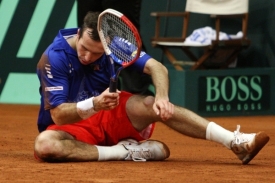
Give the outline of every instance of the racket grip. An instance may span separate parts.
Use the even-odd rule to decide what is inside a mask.
[[[109,92],[113,93],[116,92],[117,88],[117,81],[113,79],[110,80],[109,88]]]

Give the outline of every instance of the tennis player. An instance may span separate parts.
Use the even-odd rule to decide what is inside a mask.
[[[40,160],[50,162],[128,160],[138,161],[163,160],[169,157],[170,153],[169,149],[165,143],[150,139],[156,122],[161,122],[178,132],[190,137],[209,140],[220,144],[233,151],[244,165],[249,163],[265,145],[269,139],[268,135],[262,132],[247,134],[240,132],[239,124],[236,131],[232,132],[213,122],[208,121],[189,110],[169,103],[168,92],[168,71],[162,64],[143,52],[138,60],[132,65],[125,69],[136,69],[142,74],[151,75],[156,89],[156,97],[135,95],[121,91],[110,93],[108,89],[110,77],[110,63],[105,54],[97,32],[97,23],[99,12],[89,12],[85,17],[83,26],[79,29],[64,29],[59,31],[52,44],[46,49],[37,65],[37,72],[40,82],[41,105],[38,118],[38,126],[39,134],[35,141],[34,147],[35,157]]]

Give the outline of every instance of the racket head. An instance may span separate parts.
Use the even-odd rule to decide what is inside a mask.
[[[137,29],[128,18],[121,13],[115,10],[111,9],[107,9],[101,13],[98,18],[98,25],[97,27],[100,38],[106,54],[111,57],[113,61],[119,64],[124,68],[132,64],[139,58],[142,46],[142,42],[139,33]]]

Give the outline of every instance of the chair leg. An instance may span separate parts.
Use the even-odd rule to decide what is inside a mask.
[[[195,63],[191,69],[191,70],[195,70],[200,68],[200,66],[201,68],[203,63],[213,52],[214,51],[210,51],[206,52],[201,58],[200,56],[200,59],[196,62]]]
[[[193,61],[194,61],[194,62],[198,60],[198,58],[190,51],[188,47],[183,47],[181,48],[184,53]]]
[[[181,71],[179,70],[184,70],[182,66],[178,65],[176,62],[177,60],[176,59],[170,51],[165,47],[161,47],[162,50],[167,57],[168,59],[175,68],[175,69]]]

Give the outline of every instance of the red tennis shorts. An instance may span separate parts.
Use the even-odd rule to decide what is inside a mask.
[[[57,125],[52,125],[47,128],[47,130],[59,130],[64,131],[72,135],[77,140],[90,144],[94,145],[109,146],[117,144],[120,141],[127,138],[136,139],[134,140],[141,141],[150,138],[153,132],[156,123],[151,124],[145,129],[141,132],[136,131],[127,116],[126,111],[126,103],[129,98],[132,94],[125,92],[121,92],[120,97],[120,104],[116,108],[112,110],[100,111],[89,118],[73,124],[63,125],[59,126]]]

